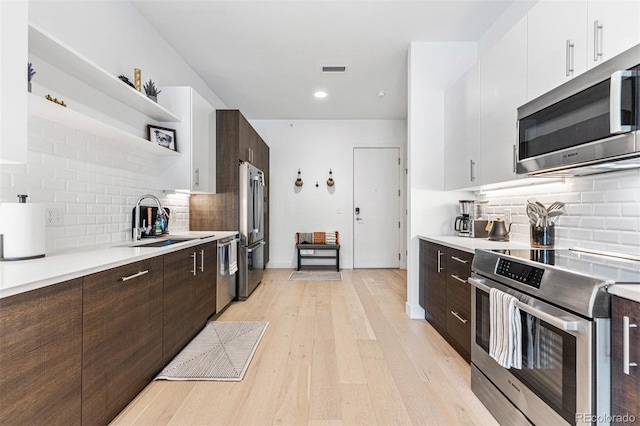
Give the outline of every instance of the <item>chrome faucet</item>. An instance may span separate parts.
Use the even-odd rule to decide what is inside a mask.
[[[142,234],[142,230],[140,227],[140,205],[143,200],[148,198],[153,200],[156,202],[158,210],[164,217],[165,213],[159,199],[155,195],[147,194],[140,197],[136,203],[135,209],[135,213],[134,224],[132,235],[134,241],[141,239]]]

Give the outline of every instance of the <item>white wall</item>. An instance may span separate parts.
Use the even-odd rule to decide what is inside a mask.
[[[251,124],[270,147],[270,259],[268,268],[290,268],[295,266],[295,232],[329,231],[336,230],[340,232],[341,254],[341,268],[353,268],[353,147],[399,147],[403,158],[406,144],[406,122],[402,120],[359,120],[355,121],[301,120],[288,121],[280,120],[252,120]],[[300,168],[304,185],[300,188],[293,185]],[[332,169],[335,185],[330,188],[326,185],[329,169]],[[317,180],[319,187],[314,186]]]
[[[408,245],[407,274],[407,314],[412,318],[424,318],[424,311],[419,305],[418,295],[419,247],[417,235],[431,235],[453,234],[452,225],[453,219],[458,213],[457,200],[469,197],[469,193],[454,191],[444,192],[444,94],[446,87],[461,77],[477,60],[477,47],[475,43],[411,43],[409,53],[409,63],[408,154],[408,204],[409,214],[407,234]]]

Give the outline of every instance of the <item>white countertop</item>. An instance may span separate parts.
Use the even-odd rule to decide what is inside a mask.
[[[495,241],[491,241],[485,238],[478,238],[462,237],[449,235],[427,236],[417,235],[420,239],[431,242],[444,245],[456,249],[472,253],[477,249],[496,249],[500,250],[505,249],[527,249],[531,247],[528,243],[505,241],[507,242]]]
[[[607,291],[611,294],[640,303],[640,285],[624,284],[617,284],[612,286],[608,287]]]
[[[131,263],[166,254],[171,252],[237,235],[238,231],[198,231],[170,235],[163,238],[194,238],[191,240],[162,247],[131,247],[135,244],[150,243],[154,241],[145,239],[136,242],[122,243],[118,246],[106,247],[99,247],[52,255],[39,259],[5,262],[0,262],[0,298],[6,297],[36,289]]]

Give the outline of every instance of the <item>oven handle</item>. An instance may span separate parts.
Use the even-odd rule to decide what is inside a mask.
[[[527,304],[517,301],[516,306],[521,310],[561,330],[568,331],[578,331],[580,328],[579,322],[575,321],[564,321],[552,315],[539,310]],[[472,277],[468,277],[468,282],[475,287],[487,293],[490,293],[491,288],[485,284],[486,280]]]

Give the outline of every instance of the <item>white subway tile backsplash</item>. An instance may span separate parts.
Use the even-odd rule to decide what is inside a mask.
[[[60,125],[44,119],[30,116],[28,124],[28,165],[3,165],[0,175],[0,202],[16,202],[17,193],[28,193],[30,202],[45,203],[48,208],[63,208],[63,227],[46,227],[46,252],[50,253],[88,246],[115,244],[131,240],[131,211],[136,201],[141,195],[149,193],[158,196],[164,205],[171,208],[172,215],[169,225],[172,232],[188,231],[188,212],[189,200],[187,195],[175,195],[164,197],[158,184],[160,167],[158,159],[153,155],[127,152],[111,141],[97,138],[93,135]]]
[[[556,224],[556,247],[579,247],[640,256],[640,169],[573,178],[566,178],[564,183],[486,191],[478,195],[489,201],[486,211],[493,215],[511,208],[515,225],[512,230],[512,241],[528,241],[530,231],[527,225],[526,210],[527,200],[537,200],[548,206],[552,202],[557,200],[566,203],[564,215],[559,218]],[[603,270],[610,266],[602,266]]]

